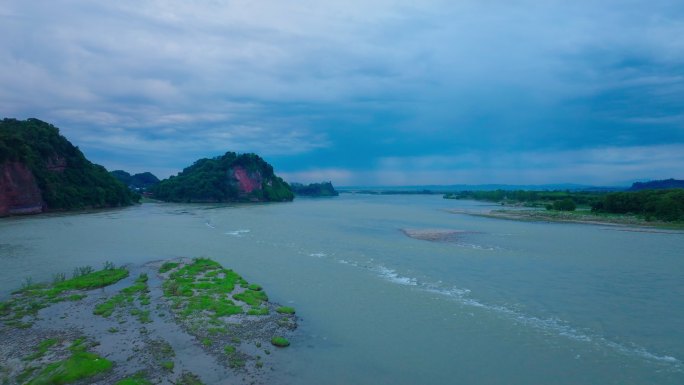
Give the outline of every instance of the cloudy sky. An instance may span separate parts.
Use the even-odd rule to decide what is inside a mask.
[[[0,117],[35,117],[54,124],[95,163],[132,172],[151,171],[161,177],[172,175],[199,158],[219,155],[228,150],[261,154],[286,180],[305,182],[331,180],[338,185],[474,184],[485,183],[531,184],[567,182],[608,185],[639,179],[684,177],[684,3],[680,0],[602,1],[484,0],[413,1],[393,0],[165,0],[161,1],[7,0],[0,2]]]

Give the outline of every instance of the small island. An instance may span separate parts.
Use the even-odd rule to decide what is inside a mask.
[[[98,272],[87,266],[75,269],[72,278],[67,279],[64,274],[56,274],[51,284],[35,284],[29,280],[5,302],[0,303],[0,382],[4,384],[53,384],[90,383],[123,385],[162,383],[189,384],[215,383],[256,384],[267,383],[278,350],[289,345],[297,325],[294,309],[272,303],[261,286],[249,283],[235,272],[207,258],[181,259],[151,262],[141,266],[116,267],[109,262]]]
[[[299,196],[320,197],[328,197],[339,196],[339,192],[335,190],[335,189],[331,182],[322,182],[320,183],[313,183],[306,185],[299,183],[291,183],[290,186],[295,195]]]
[[[206,158],[200,159],[177,175],[161,181],[149,189],[156,199],[171,202],[198,203],[237,202],[274,202],[293,201],[294,195],[289,185],[274,173],[273,167],[256,154],[239,154],[227,151],[224,155],[210,159]]]

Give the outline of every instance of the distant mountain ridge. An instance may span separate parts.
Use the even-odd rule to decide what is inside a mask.
[[[109,173],[130,188],[143,191],[148,189],[157,184],[160,180],[156,176],[149,172],[145,172],[132,175],[126,171],[120,170],[114,170]]]
[[[671,178],[664,180],[656,180],[645,182],[634,182],[628,191],[637,191],[649,189],[663,189],[684,188],[684,180],[678,180]]]

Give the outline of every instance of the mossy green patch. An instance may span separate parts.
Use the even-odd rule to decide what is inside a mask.
[[[174,269],[179,266],[179,263],[173,262],[166,262],[162,264],[162,265],[159,269],[159,273],[165,273],[169,271]]]
[[[249,310],[248,310],[247,314],[249,315],[264,316],[269,314],[269,309],[266,307],[254,307]]]
[[[162,368],[163,368],[168,371],[173,371],[175,365],[173,361],[165,361],[161,363]]]
[[[276,312],[283,314],[295,314],[295,309],[292,307],[285,306],[281,306],[276,309]]]
[[[183,373],[179,379],[177,380],[176,385],[204,385],[198,376],[192,373],[188,372],[183,372]]]
[[[133,376],[135,377],[126,378],[119,381],[114,384],[116,385],[152,385],[152,382],[141,376]]]
[[[268,302],[268,297],[264,291],[257,291],[248,289],[240,293],[234,294],[233,297],[236,300],[241,301],[251,306],[259,306],[263,302]]]
[[[24,360],[28,361],[32,361],[42,357],[46,354],[49,348],[55,345],[58,341],[55,339],[45,339],[36,347],[35,352],[25,357]]]
[[[262,287],[260,285],[256,284],[249,284],[247,288],[250,290],[257,291],[261,291],[262,289]]]
[[[43,369],[37,376],[27,384],[32,385],[66,384],[93,377],[101,373],[111,370],[112,366],[112,362],[93,353],[82,351],[76,351],[68,359],[50,364]]]
[[[277,347],[286,347],[290,345],[290,342],[285,338],[281,336],[276,336],[271,339],[272,346],[273,345]]]

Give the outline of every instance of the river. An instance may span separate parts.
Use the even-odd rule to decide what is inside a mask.
[[[484,203],[446,200],[438,196],[380,196],[345,194],[332,199],[298,199],[293,203],[242,205],[193,205],[148,203],[124,209],[76,214],[60,214],[0,219],[0,298],[5,298],[29,276],[34,282],[49,281],[55,272],[71,273],[74,267],[88,265],[99,268],[107,260],[119,265],[175,257],[210,257],[264,287],[273,301],[295,307],[301,319],[299,333],[291,347],[278,351],[277,379],[283,384],[680,384],[684,379],[684,233],[648,232],[613,226],[509,221],[450,213],[447,209],[486,209]],[[409,238],[400,229],[462,231],[442,242]]]

